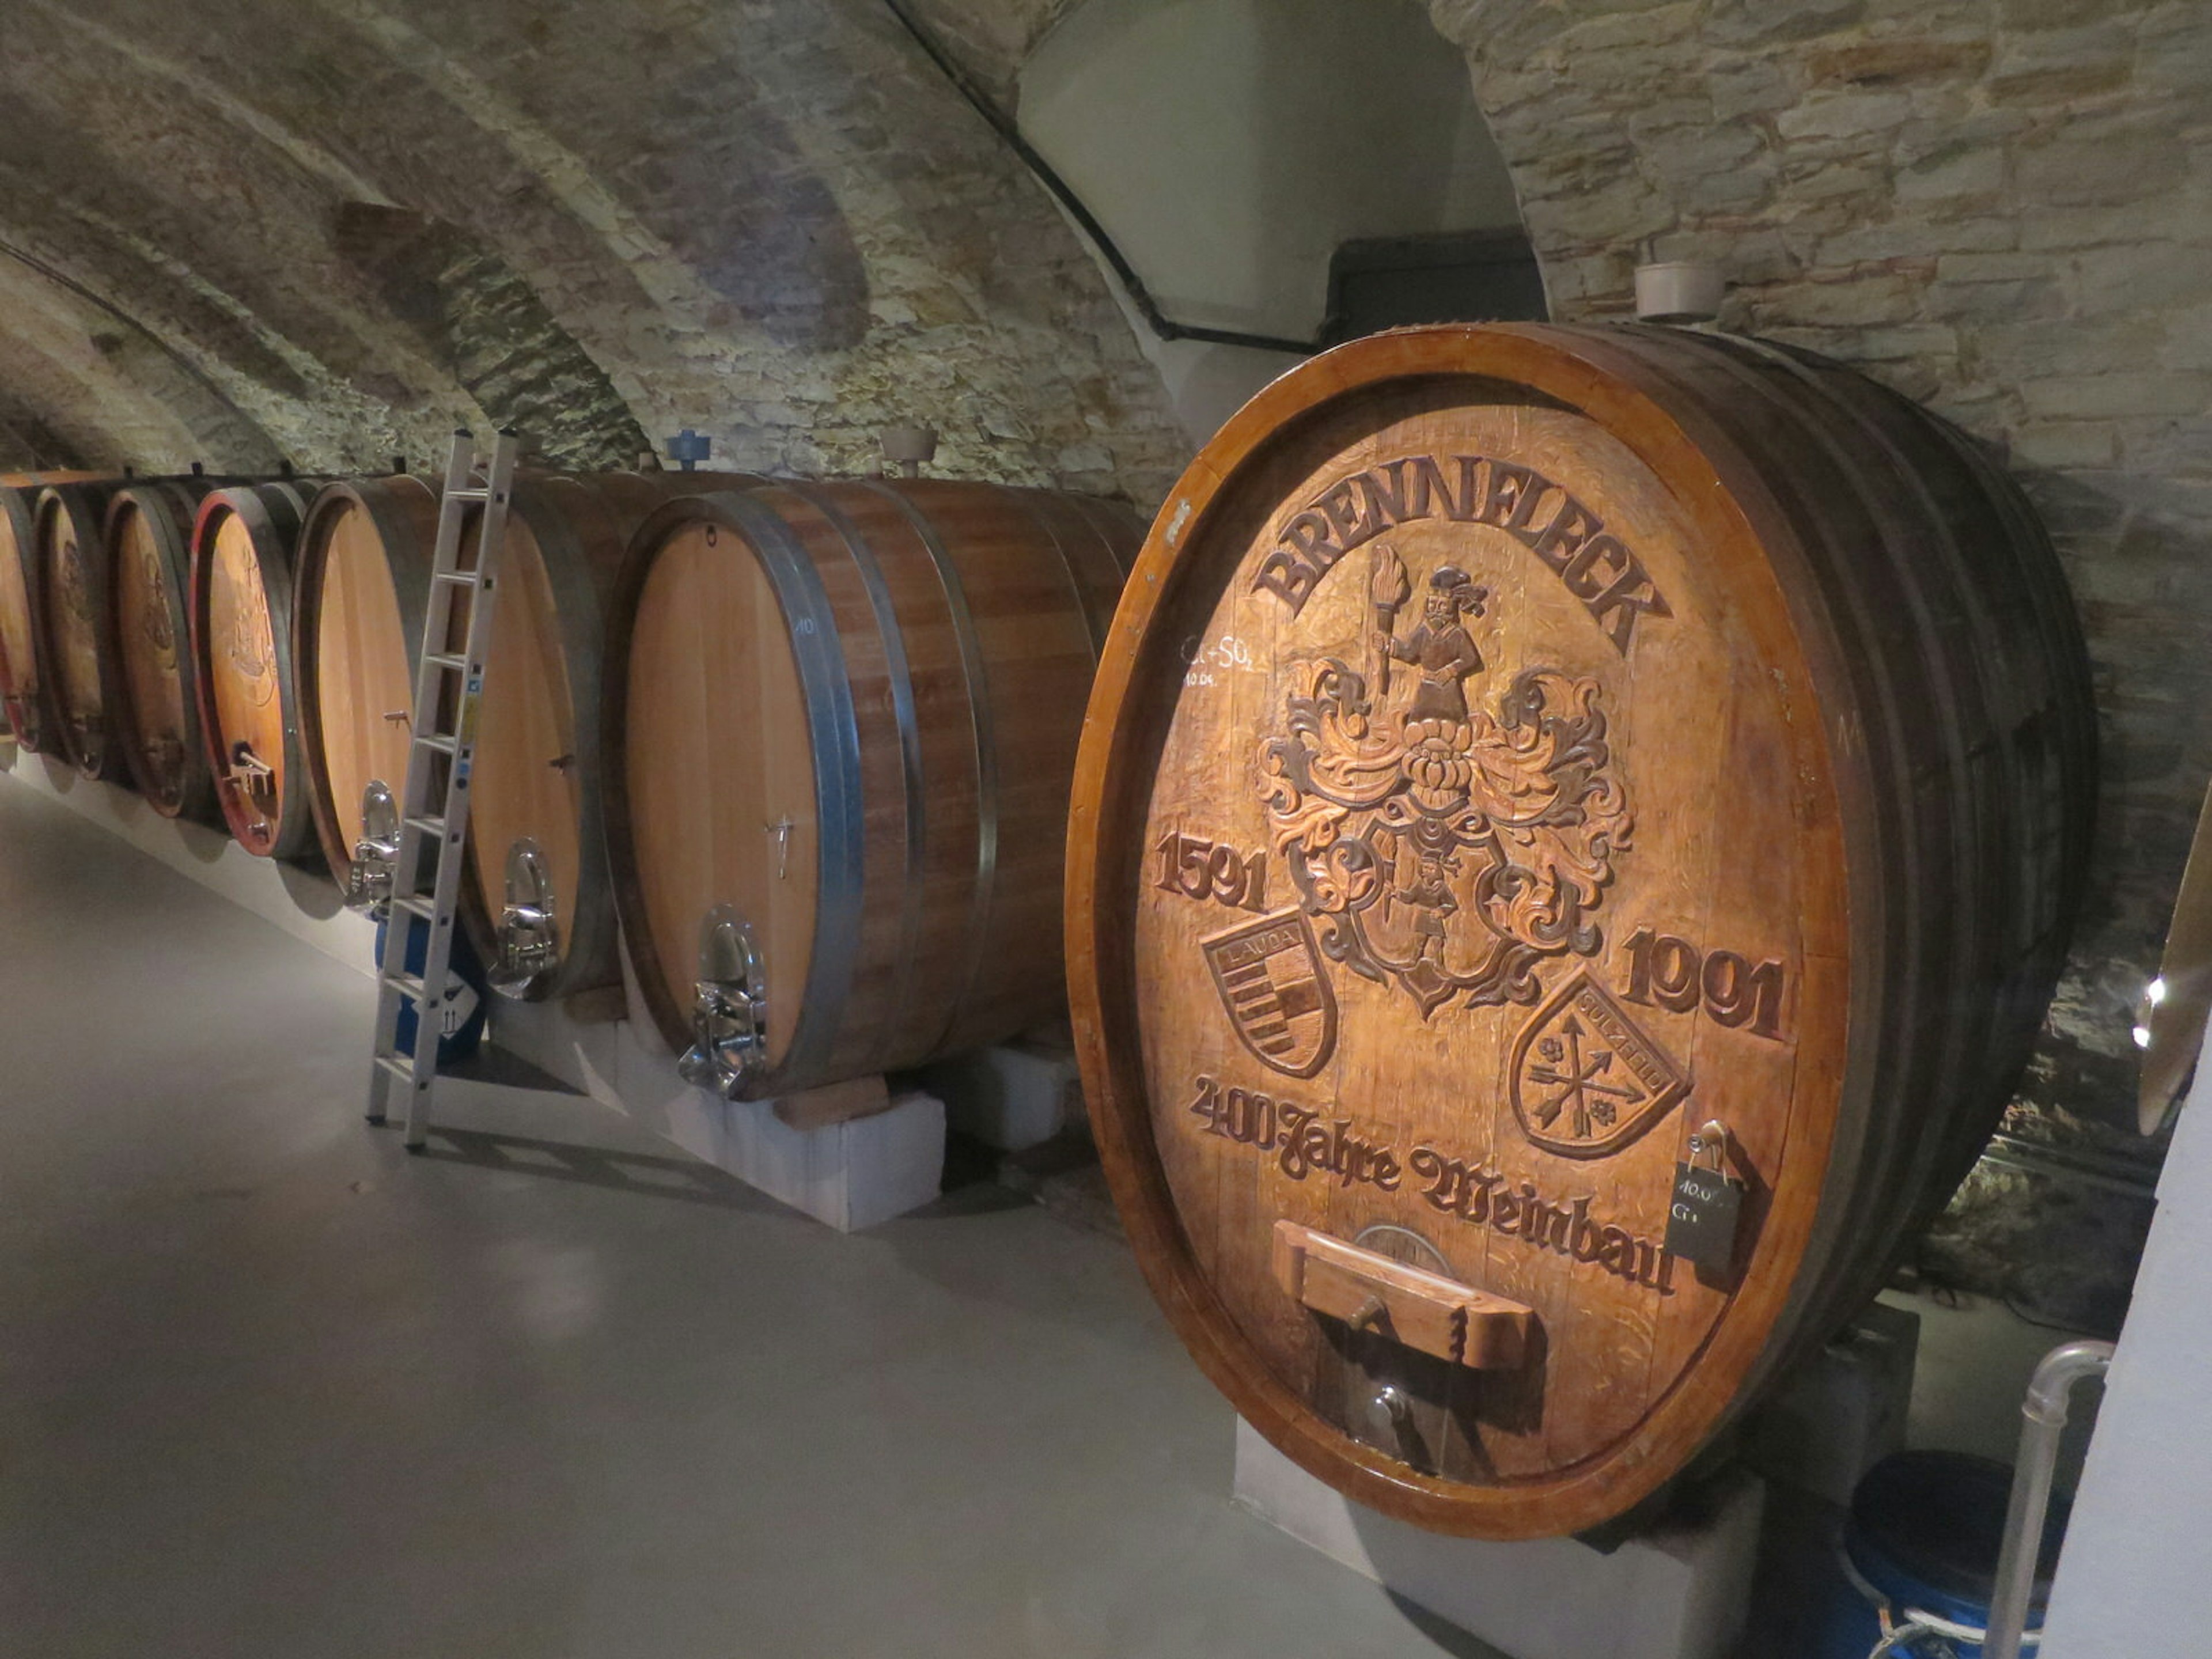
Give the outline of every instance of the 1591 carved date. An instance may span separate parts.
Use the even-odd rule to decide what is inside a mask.
[[[1201,901],[1210,897],[1218,902],[1257,913],[1265,911],[1267,858],[1264,849],[1242,854],[1228,843],[1172,830],[1157,843],[1154,850],[1161,860],[1156,884],[1161,890]]]

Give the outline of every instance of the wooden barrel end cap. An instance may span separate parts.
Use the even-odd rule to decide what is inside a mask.
[[[1583,1530],[1641,1504],[1875,1290],[1895,1250],[1962,1174],[2015,1082],[2060,963],[2095,783],[2085,659],[2057,561],[2020,495],[1942,423],[1839,366],[1753,341],[1638,326],[1444,325],[1355,341],[1282,376],[1222,428],[1170,495],[1105,645],[1077,770],[1065,897],[1074,1025],[1109,1178],[1152,1288],[1207,1374],[1278,1447],[1359,1499],[1434,1529],[1508,1539]]]

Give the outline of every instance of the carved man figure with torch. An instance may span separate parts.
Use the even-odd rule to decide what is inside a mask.
[[[1389,548],[1378,545],[1370,558],[1370,595],[1377,625],[1370,642],[1376,661],[1377,700],[1388,699],[1390,662],[1402,661],[1419,666],[1422,680],[1405,715],[1407,721],[1430,720],[1463,723],[1469,720],[1463,679],[1484,666],[1480,653],[1460,620],[1462,616],[1480,617],[1485,611],[1489,590],[1473,583],[1466,573],[1454,566],[1442,566],[1431,575],[1421,623],[1401,641],[1394,634],[1395,613],[1410,596],[1410,584],[1401,562]]]

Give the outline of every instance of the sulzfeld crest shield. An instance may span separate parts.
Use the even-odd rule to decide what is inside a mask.
[[[1511,1105],[1531,1143],[1566,1158],[1588,1158],[1606,1156],[1628,1145],[1660,1120],[1688,1090],[1688,1080],[1657,1044],[1644,1034],[1614,999],[1584,969],[1573,974],[1522,1028],[1514,1044],[1510,1071]]]

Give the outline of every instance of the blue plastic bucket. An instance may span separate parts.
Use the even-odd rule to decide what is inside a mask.
[[[1980,1659],[2007,1512],[2013,1470],[2007,1465],[1960,1452],[1927,1450],[1900,1453],[1875,1466],[1855,1491],[1818,1659],[1868,1659],[1887,1633],[1929,1615],[1950,1631],[1910,1640],[1891,1650],[1897,1659],[1932,1659],[1940,1655]],[[2045,1527],[2027,1628],[2039,1629],[2065,1525],[2067,1506],[2055,1498]]]
[[[447,988],[440,1013],[443,1026],[438,1046],[438,1060],[441,1067],[471,1055],[480,1045],[487,1018],[487,989],[484,971],[465,934],[457,932],[450,953]],[[419,976],[426,960],[429,923],[410,915],[405,963],[406,970]],[[411,1054],[416,1039],[417,1015],[413,998],[403,996],[397,1029],[398,1046],[403,1054]],[[376,961],[382,963],[388,923],[380,921],[376,933]]]

